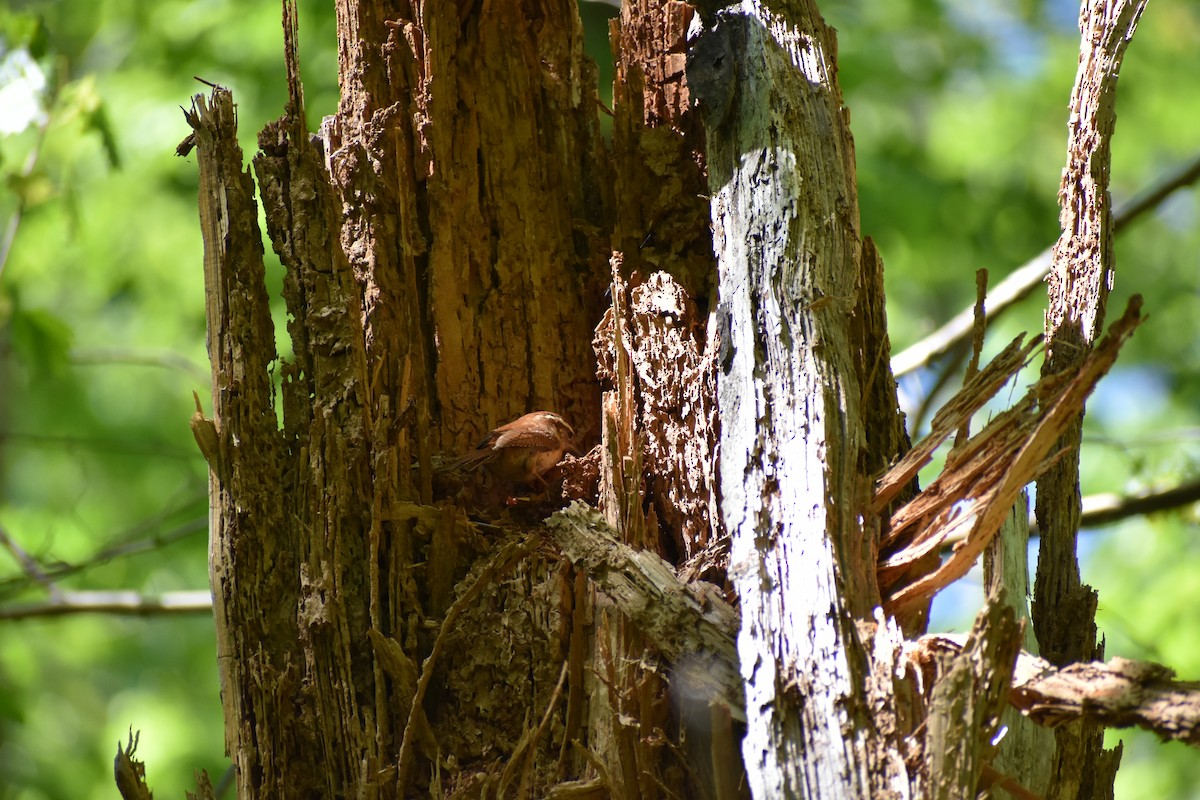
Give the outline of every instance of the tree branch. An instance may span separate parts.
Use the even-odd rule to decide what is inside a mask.
[[[620,542],[615,532],[597,512],[578,502],[548,518],[546,531],[570,561],[582,567],[593,583],[638,627],[649,642],[674,664],[673,687],[727,704],[734,718],[744,722],[744,697],[733,636],[737,626],[737,610],[725,600],[715,586],[704,581],[682,584],[669,564],[652,552],[634,549]]]
[[[118,364],[167,369],[182,372],[207,384],[210,379],[209,371],[182,353],[166,350],[153,350],[138,348],[108,347],[110,348],[78,348],[71,350],[70,357],[73,362],[80,365],[103,365]]]
[[[133,541],[119,543],[102,549],[83,561],[78,562],[38,564],[41,577],[51,581],[82,572],[115,559],[153,550],[206,530],[208,526],[207,520],[201,517],[186,522],[161,534]],[[10,595],[28,586],[34,580],[27,569],[23,574],[0,580],[0,596]],[[145,529],[156,520],[152,519],[134,526],[133,531]],[[155,515],[159,520],[163,515]]]
[[[1200,501],[1200,479],[1194,480],[1160,491],[1123,496],[1110,493],[1091,495],[1082,498],[1080,524],[1081,529],[1110,525],[1131,517],[1158,513],[1183,507]],[[1039,535],[1035,517],[1030,515],[1030,537]]]
[[[634,550],[618,541],[614,531],[593,510],[578,502],[547,519],[546,532],[571,561],[582,567],[598,590],[636,623],[650,644],[678,667],[690,653],[706,653],[705,687],[739,716],[742,712],[734,637],[738,626],[735,609],[702,582],[680,584],[669,565],[650,552]],[[1083,663],[1060,669],[1024,651],[1018,654],[1009,701],[1040,726],[1053,727],[1070,720],[1086,718],[1110,727],[1136,726],[1200,747],[1200,683],[1173,680],[1174,671],[1161,664],[1117,658],[1106,663]],[[922,669],[934,669],[939,656],[956,657],[962,652],[966,636],[927,635],[905,646],[908,660]]]
[[[1200,747],[1200,682],[1174,680],[1175,671],[1161,664],[1115,657],[1107,662],[1082,662],[1059,668],[1036,656],[1022,651],[1018,657],[1009,698],[1011,704],[1040,725],[1053,728],[1071,721],[1085,719],[1104,726],[1117,728],[1138,727],[1153,732],[1162,739],[1182,741],[1194,747]],[[959,653],[964,645],[965,637],[938,634],[921,637],[911,654],[915,662],[923,665],[932,663],[937,653]]]
[[[972,333],[974,307],[966,307],[932,333],[893,357],[892,368],[897,378],[929,365],[932,361],[953,350],[968,343]],[[986,303],[986,311],[989,322],[1040,287],[1050,268],[1052,249],[1049,247],[1015,270],[990,291]],[[1193,159],[1117,208],[1113,217],[1114,232],[1119,232],[1145,213],[1155,208],[1176,191],[1200,180],[1200,154]]]
[[[14,540],[2,526],[0,526],[0,545],[4,546],[21,566],[25,579],[42,585],[51,595],[57,599],[61,596],[61,592],[44,570],[41,564]]]
[[[207,590],[168,592],[158,596],[149,596],[133,591],[93,591],[63,592],[59,598],[43,602],[17,605],[7,608],[0,608],[0,620],[17,620],[85,613],[103,613],[142,616],[159,616],[202,613],[210,614],[212,609],[211,593]]]

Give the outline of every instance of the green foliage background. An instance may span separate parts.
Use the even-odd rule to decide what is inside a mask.
[[[0,237],[19,213],[12,249],[0,272],[0,529],[45,565],[84,563],[113,544],[158,544],[62,578],[63,589],[128,589],[151,593],[206,587],[206,470],[188,431],[193,389],[208,400],[195,158],[176,159],[173,148],[188,132],[178,107],[204,88],[193,75],[233,88],[247,155],[262,124],[282,113],[285,100],[278,3],[129,1],[18,2],[0,11],[0,62],[24,48],[46,73],[45,122],[0,137]],[[994,283],[1058,236],[1056,196],[1064,155],[1066,108],[1077,58],[1076,6],[1066,0],[849,2],[822,4],[840,34],[841,77],[856,136],[864,229],[876,238],[887,261],[890,320],[895,351],[919,339],[972,300],[975,268],[988,267]],[[0,623],[0,798],[109,798],[115,744],[138,728],[151,784],[161,797],[181,797],[197,767],[219,776],[225,768],[211,621],[205,617],[153,619],[86,616]],[[1133,291],[1143,293],[1150,317],[1089,407],[1083,493],[1169,486],[1200,473],[1200,212],[1191,189],[1179,193],[1119,238],[1114,314]],[[1186,678],[1200,678],[1200,542],[1193,508],[1085,535],[1083,576],[1098,589],[1109,654],[1164,660]],[[1125,199],[1200,150],[1200,9],[1190,0],[1154,0],[1144,18],[1121,75],[1113,175],[1114,196]],[[1200,758],[1182,746],[1160,746],[1147,735],[1120,732],[1128,747],[1117,797],[1200,797]],[[334,111],[337,103],[332,4],[301,0],[301,57],[311,120]],[[10,551],[0,550],[0,609],[47,597],[27,580]],[[993,351],[1021,330],[1040,330],[1044,299],[1039,294],[999,320],[988,341]],[[605,5],[584,7],[592,52],[605,60]],[[934,382],[931,370],[903,383],[910,410]],[[943,609],[943,624],[964,626],[976,608]]]

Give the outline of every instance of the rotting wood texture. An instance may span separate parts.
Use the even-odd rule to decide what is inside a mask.
[[[947,671],[922,676],[908,636],[922,631],[929,598],[975,559],[1022,483],[1056,457],[1051,444],[1139,320],[1134,307],[1076,372],[1047,377],[1031,397],[956,449],[941,482],[917,495],[914,474],[935,443],[908,450],[889,362],[880,255],[859,229],[852,142],[836,79],[836,39],[810,2],[719,12],[708,3],[684,81],[686,4],[638,0],[613,27],[618,73],[611,153],[600,139],[593,75],[573,5],[522,6],[534,19],[492,26],[471,4],[432,3],[383,11],[381,4],[339,0],[341,108],[311,136],[300,89],[295,6],[284,3],[289,102],[285,116],[260,132],[254,165],[272,245],[284,266],[291,357],[276,361],[252,181],[243,163],[231,94],[219,88],[188,111],[199,159],[214,416],[192,421],[212,470],[212,569],[227,743],[236,764],[239,796],[700,796],[954,796],[995,783],[988,744],[1016,637],[999,601],[980,617],[977,649],[946,656]],[[603,516],[575,507],[540,525],[552,502],[518,499],[485,515],[442,494],[435,476],[492,427],[538,407],[561,412],[579,433]],[[939,438],[956,431],[1031,353],[1015,343],[934,421]],[[955,526],[953,502],[981,499],[980,520],[942,570],[936,550]],[[969,725],[949,725],[957,707],[971,709]]]
[[[1054,247],[1048,283],[1048,304],[1045,322],[1047,357],[1043,366],[1043,375],[1068,375],[1082,364],[1104,326],[1105,310],[1115,271],[1112,210],[1109,186],[1117,82],[1123,59],[1147,0],[1083,1],[1080,5],[1080,60],[1070,102],[1067,154],[1059,195],[1061,235]],[[1041,538],[1033,591],[1032,620],[1042,655],[1057,665],[1103,658],[1095,623],[1097,593],[1082,582],[1077,555],[1077,541],[1081,508],[1079,478],[1082,411],[1063,429],[1055,448],[1064,455],[1038,479],[1035,507]],[[1085,723],[1056,730],[1054,778],[1047,792],[1050,799],[1109,795],[1122,749],[1104,750],[1101,726]]]
[[[714,245],[718,257],[720,348],[717,380],[720,423],[720,486],[723,520],[732,540],[730,571],[742,608],[738,646],[746,692],[747,731],[742,748],[754,796],[867,796],[909,779],[895,773],[897,762],[878,757],[900,744],[887,736],[905,736],[885,709],[892,705],[891,682],[872,684],[884,694],[872,704],[860,677],[869,660],[855,618],[866,622],[879,601],[872,565],[858,557],[874,551],[860,511],[869,477],[860,471],[866,461],[865,384],[863,342],[885,343],[884,331],[851,331],[850,314],[859,304],[863,268],[878,268],[878,259],[864,259],[858,215],[852,142],[836,76],[836,37],[811,3],[794,3],[778,15],[762,7],[701,11],[705,24],[689,50],[688,80],[705,115]],[[882,712],[871,725],[865,724],[869,707]]]
[[[613,203],[610,158],[599,135],[594,66],[582,55],[578,15],[570,3],[497,28],[444,3],[382,15],[376,3],[338,2],[342,99],[340,111],[311,136],[300,85],[295,6],[284,3],[289,102],[285,116],[262,130],[253,162],[272,246],[283,264],[291,356],[276,359],[252,181],[238,147],[233,97],[220,87],[189,111],[201,174],[214,415],[192,420],[212,468],[213,570],[228,744],[242,797],[479,793],[513,785],[523,793],[584,774],[653,795],[659,783],[692,786],[678,751],[665,745],[680,735],[662,682],[651,683],[653,656],[629,634],[630,650],[606,651],[592,636],[591,589],[547,547],[522,548],[516,561],[483,573],[471,564],[515,540],[511,518],[478,525],[437,493],[436,471],[494,426],[533,408],[550,408],[574,423],[585,447],[600,436],[599,382],[589,342],[605,308]],[[703,337],[684,330],[674,345],[693,353],[680,375],[651,388],[669,403],[661,414],[693,401],[699,446],[711,435],[711,408],[701,402]],[[631,663],[644,664],[629,706],[615,706],[613,736],[590,730],[584,682],[605,669],[611,677]],[[688,456],[690,484],[664,484],[659,493],[689,492],[685,511],[666,525],[708,519],[711,454],[702,447]],[[714,541],[705,522],[670,536],[688,554]],[[645,769],[602,742],[632,742]],[[624,204],[631,220],[660,220],[658,212]],[[651,135],[640,152],[667,175]],[[643,342],[677,333],[668,326],[642,332]],[[671,148],[679,162],[690,152],[677,135]],[[640,488],[620,486],[636,503],[646,496]],[[627,707],[638,715],[639,727],[626,729]],[[273,725],[299,719],[284,737]],[[737,785],[736,773],[707,778]],[[621,459],[640,441],[626,436]],[[666,250],[659,264],[685,260]],[[679,467],[658,465],[663,480]],[[656,326],[667,318],[648,308]],[[670,295],[686,311],[689,298]]]

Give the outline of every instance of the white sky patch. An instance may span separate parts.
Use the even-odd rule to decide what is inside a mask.
[[[27,50],[20,48],[5,53],[0,61],[0,134],[6,135],[19,133],[34,124],[44,124],[47,116],[42,103],[47,84],[45,76],[38,64],[34,61]]]

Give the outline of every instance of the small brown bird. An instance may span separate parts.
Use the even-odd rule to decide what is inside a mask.
[[[545,489],[546,483],[543,476],[559,463],[566,452],[577,452],[573,443],[574,430],[559,414],[546,411],[534,411],[495,429],[478,445],[476,450],[458,459],[457,466],[470,470],[482,465],[498,479],[513,485],[539,485]]]

